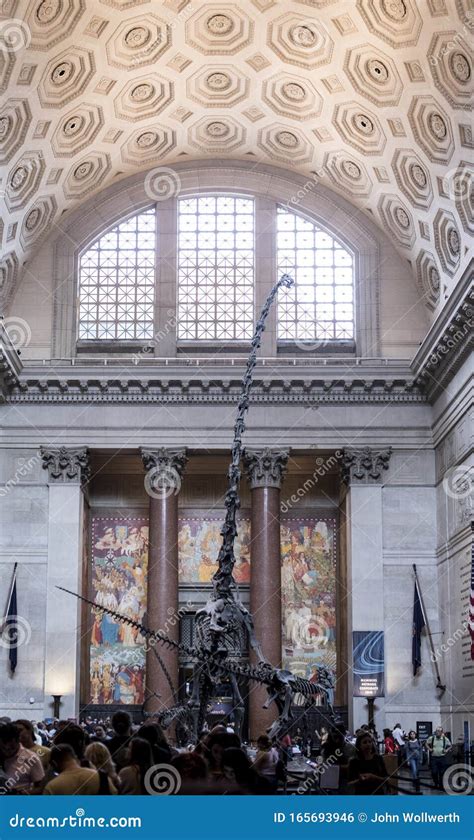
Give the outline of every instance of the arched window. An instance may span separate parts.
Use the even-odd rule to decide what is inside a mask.
[[[156,230],[156,218],[154,209],[150,209],[130,218],[108,231],[82,253],[79,263],[79,303],[78,336],[79,340],[139,340],[152,338],[154,333],[154,317]]]
[[[322,343],[350,341],[354,340],[354,273],[353,256],[340,243],[307,219],[278,206],[277,213],[277,255],[278,275],[286,271],[295,279],[294,287],[280,291],[278,306],[278,341]]]
[[[254,199],[228,195],[204,195],[180,199],[178,213],[178,340],[238,341],[252,338],[254,319]]]

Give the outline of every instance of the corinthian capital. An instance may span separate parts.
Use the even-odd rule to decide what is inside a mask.
[[[48,470],[49,483],[84,483],[89,479],[91,470],[90,465],[89,449],[86,447],[76,448],[58,447],[41,447],[41,455],[43,463],[43,468]]]
[[[289,450],[281,449],[276,449],[264,448],[262,449],[246,449],[243,456],[245,468],[251,489],[259,487],[272,487],[280,489],[284,477],[286,473],[287,464],[289,456]]]
[[[344,483],[348,484],[355,480],[366,483],[376,482],[381,478],[383,471],[388,469],[392,448],[380,449],[373,449],[369,447],[359,449],[353,448],[344,448],[343,453],[341,471],[341,476]]]
[[[187,460],[186,448],[176,449],[161,447],[153,450],[141,449],[142,460],[147,474],[145,480],[145,487],[149,496],[162,499],[172,495],[177,495],[181,487],[181,482]]]

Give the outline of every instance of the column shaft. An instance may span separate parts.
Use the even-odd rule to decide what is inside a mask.
[[[279,508],[280,504],[280,489],[273,487],[257,487],[252,490],[251,539],[251,568],[250,609],[253,616],[256,636],[260,643],[265,656],[276,668],[281,665],[282,642],[281,623],[281,564]],[[264,686],[252,686],[250,692],[250,736],[253,741],[266,731],[276,716],[274,706],[267,710],[262,708],[268,696]]]
[[[178,496],[181,485],[181,479],[187,459],[184,449],[176,450],[161,448],[155,451],[142,450],[141,454],[147,474],[145,478],[145,487],[150,497],[150,519],[149,558],[147,588],[147,620],[150,627],[162,631],[175,641],[179,639],[178,507]],[[177,700],[179,672],[179,656],[177,650],[160,645],[152,646],[148,645],[146,655],[145,707],[147,712],[153,712],[172,705]]]
[[[253,617],[256,637],[260,644],[264,657],[274,666],[280,666],[282,654],[281,560],[280,533],[280,488],[285,473],[289,454],[288,450],[272,450],[268,448],[261,450],[245,450],[244,461],[251,488],[252,500],[251,527],[251,566],[250,609]],[[250,739],[254,740],[264,733],[276,717],[276,708],[273,703],[268,710],[262,708],[268,697],[266,689],[260,685],[249,686]],[[255,655],[252,651],[251,660],[255,663]]]
[[[179,637],[179,623],[176,616],[179,608],[178,547],[178,504],[177,495],[166,498],[150,498],[150,531],[148,581],[147,612],[148,623],[151,628],[161,629],[177,642]],[[146,658],[146,711],[151,712],[173,704],[174,698],[167,678],[153,648],[148,647]],[[170,677],[172,685],[177,691],[179,666],[177,650],[158,645],[156,649]]]

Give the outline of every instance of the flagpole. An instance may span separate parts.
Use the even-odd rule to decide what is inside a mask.
[[[434,664],[437,680],[436,688],[437,688],[444,692],[446,689],[446,685],[442,684],[433,641],[430,627],[425,607],[422,593],[417,573],[416,564],[413,564],[413,569],[421,605],[424,619],[427,630],[432,656],[432,660]]]
[[[16,578],[18,562],[15,562],[13,572],[8,599],[7,600],[7,605],[5,614],[1,625],[0,632],[3,632],[6,620],[7,620],[10,608],[12,596]]]

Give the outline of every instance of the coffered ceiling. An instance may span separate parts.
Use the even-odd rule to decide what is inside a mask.
[[[203,158],[229,158],[290,168],[308,176],[309,189],[316,179],[341,193],[388,232],[397,247],[413,265],[414,278],[432,311],[449,295],[466,262],[469,237],[473,231],[472,96],[474,0],[244,0],[234,3],[198,2],[194,0],[143,0],[3,0],[0,17],[0,183],[2,259],[0,265],[1,295],[8,302],[26,264],[34,273],[34,254],[41,240],[62,222],[63,214],[112,182],[139,170],[172,166],[175,162]]]

